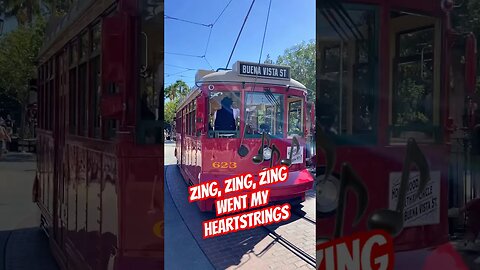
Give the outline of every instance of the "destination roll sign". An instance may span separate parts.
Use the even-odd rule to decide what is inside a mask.
[[[269,65],[263,64],[244,62],[238,62],[238,69],[239,75],[261,77],[277,79],[290,79],[290,69],[289,67]]]

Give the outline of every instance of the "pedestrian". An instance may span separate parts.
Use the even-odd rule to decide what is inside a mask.
[[[0,125],[0,141],[1,145],[0,150],[0,156],[4,153],[6,153],[6,144],[7,142],[11,142],[11,138],[8,133],[4,125]]]
[[[10,114],[7,114],[5,122],[7,132],[9,133],[9,136],[12,136],[14,127],[14,120],[12,119]]]

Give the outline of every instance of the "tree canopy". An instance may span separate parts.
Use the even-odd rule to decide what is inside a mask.
[[[177,108],[177,107],[179,103],[179,99],[174,99],[176,100],[172,100],[166,103],[165,102],[164,115],[164,121],[167,123],[171,124],[173,123]]]
[[[6,17],[15,16],[19,24],[24,25],[29,24],[34,22],[34,18],[45,15],[46,14],[42,14],[42,10],[44,10],[51,15],[59,16],[64,14],[68,11],[70,6],[73,4],[74,0],[46,0],[42,1],[34,0],[0,0],[0,13],[5,13]]]
[[[277,58],[276,64],[289,66],[291,69],[291,74],[292,78],[296,80],[305,85],[308,89],[308,100],[313,101],[315,97],[316,85],[316,51],[315,40],[312,40],[308,42],[303,42],[289,48],[285,50],[284,54]]]
[[[167,98],[170,100],[165,103],[164,112],[164,119],[166,123],[172,124],[180,100],[187,95],[190,89],[188,85],[182,80],[177,80],[176,82],[170,85],[165,88],[165,99]]]
[[[185,96],[186,96],[190,89],[190,88],[185,82],[181,80],[177,80],[176,82],[172,84],[165,88],[165,98],[169,98],[171,100],[176,100],[177,98],[181,98]]]
[[[16,99],[22,104],[28,102],[29,88],[29,83],[30,79],[34,78],[36,73],[36,59],[39,50],[42,45],[45,23],[43,19],[39,18],[35,24],[31,25],[21,25],[16,29],[0,39],[0,91]]]

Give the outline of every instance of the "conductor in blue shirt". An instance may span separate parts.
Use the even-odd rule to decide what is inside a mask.
[[[233,102],[231,98],[227,97],[224,97],[221,102],[222,108],[216,111],[216,115],[215,119],[214,128],[217,131],[235,131],[236,129],[236,125],[232,106]]]

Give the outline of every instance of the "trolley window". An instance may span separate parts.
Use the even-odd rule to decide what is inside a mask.
[[[108,139],[112,139],[118,124],[116,120],[107,119],[101,124],[100,108],[101,92],[101,25],[97,22],[94,26],[83,29],[81,33],[71,41],[64,56],[60,62],[61,70],[61,80],[60,84],[68,89],[68,129],[70,134],[80,136]],[[103,133],[101,129],[102,125],[104,128]]]
[[[391,42],[395,45],[390,53],[395,56],[392,62],[392,90],[391,95],[392,99],[390,119],[390,133],[391,143],[404,142],[410,137],[414,137],[417,141],[432,142],[439,139],[438,114],[434,109],[441,106],[434,106],[436,97],[440,94],[434,89],[439,89],[438,77],[435,73],[439,68],[439,63],[435,59],[437,55],[435,19],[430,17],[407,14],[400,17],[398,12],[392,12],[392,33],[393,33]]]
[[[78,129],[77,134],[81,136],[88,136],[88,128],[87,124],[88,118],[87,119],[88,105],[87,98],[88,94],[87,87],[87,64],[83,63],[79,68],[78,75],[78,94],[77,92],[78,98],[77,100],[78,104]]]
[[[143,1],[139,1],[142,18],[140,25],[141,29],[137,37],[139,46],[138,55],[139,63],[137,73],[140,79],[137,108],[137,133],[136,141],[140,144],[159,144],[164,142],[164,124],[160,116],[164,109],[163,99],[164,93],[163,50],[164,46],[163,35],[163,19],[161,19],[163,12],[157,13],[155,12],[161,3],[156,3],[152,5],[148,5]]]
[[[290,137],[294,136],[294,135],[303,137],[304,134],[303,129],[304,131],[303,124],[304,126],[303,119],[303,114],[304,116],[303,109],[303,100],[297,97],[289,97],[288,100],[288,128],[287,126],[288,132],[288,137]]]
[[[69,128],[70,134],[76,134],[77,132],[77,101],[76,103],[77,97],[77,82],[76,80],[77,76],[77,72],[76,68],[74,68],[69,71],[70,72],[69,77]]]
[[[335,24],[330,15],[339,15],[333,11],[321,9],[317,21],[317,27],[320,37],[317,43],[317,75],[317,81],[316,114],[321,128],[339,144],[374,144],[376,140],[376,127],[378,92],[378,29],[378,16],[376,8],[366,5],[345,5],[349,18],[336,18],[340,25]],[[350,20],[354,23],[345,23]]]
[[[240,105],[241,103],[240,92],[226,91],[217,91],[209,93],[209,138],[239,138],[240,114]]]
[[[101,73],[100,56],[96,56],[90,63],[91,67],[91,92],[92,114],[92,119],[91,123],[92,127],[93,137],[100,138],[101,133],[100,129],[101,125],[100,109],[101,91]]]
[[[245,118],[246,124],[245,137],[260,137],[264,132],[273,137],[283,137],[283,129],[284,123],[283,119],[284,111],[284,96],[280,94],[274,94],[267,92],[260,93],[256,92],[257,93],[246,93],[245,104]]]
[[[89,135],[95,138],[101,138],[101,127],[100,106],[100,102],[102,93],[101,84],[101,25],[102,24],[98,23],[92,27],[89,32],[90,36],[91,51],[89,57],[89,99],[91,111],[89,113]]]

